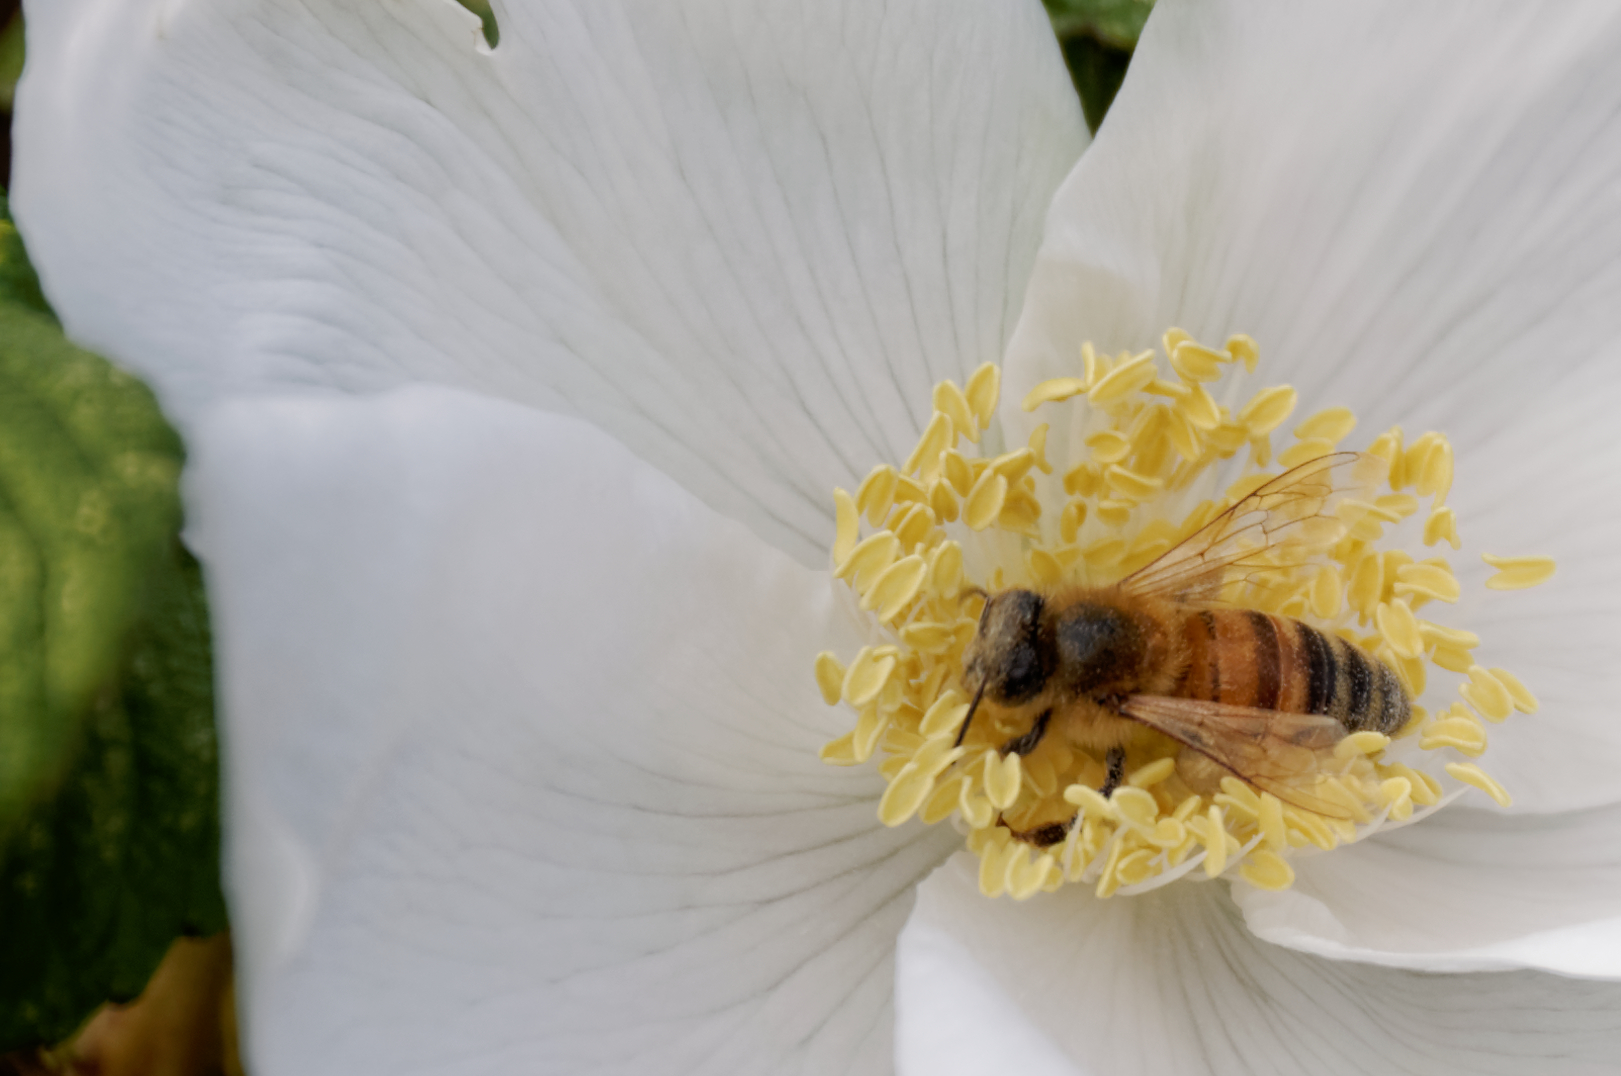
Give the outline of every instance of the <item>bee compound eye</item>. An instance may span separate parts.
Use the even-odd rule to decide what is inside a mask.
[[[1043,690],[1052,674],[1055,662],[1050,639],[1044,638],[1041,629],[1041,618],[1045,603],[1041,595],[1025,590],[1012,590],[997,596],[991,618],[986,624],[985,633],[996,658],[990,671],[989,693],[1001,703],[1017,704],[1033,698]]]
[[[1040,594],[1026,590],[1010,590],[997,595],[986,608],[991,615],[991,627],[997,634],[1008,633],[1019,635],[1034,631],[1038,625],[1045,602]]]

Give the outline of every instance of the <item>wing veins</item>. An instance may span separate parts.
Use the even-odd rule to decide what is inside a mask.
[[[1365,492],[1370,482],[1357,473],[1377,457],[1344,451],[1308,461],[1267,481],[1168,551],[1122,580],[1119,586],[1127,592],[1189,602],[1211,598],[1231,581],[1227,576],[1232,568],[1248,569],[1245,580],[1252,583],[1256,574],[1281,572],[1308,565],[1309,561],[1284,564],[1253,560],[1283,548],[1313,520],[1336,521],[1337,501],[1357,492]]]
[[[1299,782],[1315,779],[1333,759],[1332,749],[1345,734],[1344,728],[1327,716],[1261,709],[1171,696],[1132,695],[1126,698],[1119,709],[1123,716],[1161,732],[1232,773],[1246,783],[1274,795],[1289,805],[1330,817],[1349,819],[1353,816],[1342,807],[1319,797]],[[1301,742],[1301,736],[1309,734],[1317,743]]]

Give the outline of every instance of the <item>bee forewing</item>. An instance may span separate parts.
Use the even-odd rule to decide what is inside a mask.
[[[1210,701],[1166,696],[1134,695],[1125,699],[1120,710],[1125,716],[1162,733],[1215,762],[1239,778],[1293,806],[1335,818],[1354,817],[1343,805],[1335,804],[1314,793],[1318,777],[1336,766],[1335,748],[1347,731],[1332,717],[1239,706]]]
[[[1357,505],[1372,504],[1373,490],[1388,464],[1378,456],[1344,451],[1308,461],[1266,482],[1192,535],[1118,584],[1128,593],[1183,602],[1217,600],[1224,585],[1233,580],[1302,565],[1323,555],[1367,514]]]

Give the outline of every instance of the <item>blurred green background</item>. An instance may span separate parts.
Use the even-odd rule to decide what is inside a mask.
[[[11,157],[10,123],[15,85],[22,68],[24,55],[23,25],[19,0],[0,0],[0,65],[0,116],[5,128],[5,137],[0,143],[0,187],[8,187]]]

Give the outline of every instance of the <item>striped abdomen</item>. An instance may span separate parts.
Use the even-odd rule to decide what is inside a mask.
[[[1339,721],[1349,731],[1372,730],[1391,734],[1408,721],[1411,704],[1395,674],[1384,664],[1338,636],[1327,635],[1299,621],[1247,610],[1226,609],[1191,612],[1183,624],[1191,661],[1175,694],[1184,697],[1287,712],[1327,715]]]

